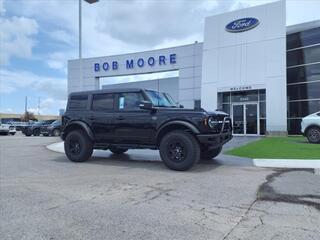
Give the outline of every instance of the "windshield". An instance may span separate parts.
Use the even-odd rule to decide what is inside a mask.
[[[60,120],[56,120],[49,125],[60,125]]]
[[[155,91],[150,90],[146,90],[146,92],[148,96],[152,102],[152,104],[156,107],[177,107],[175,102],[173,100],[171,96],[167,94]]]
[[[38,121],[40,122],[36,122],[32,125],[37,126],[44,124],[43,123],[43,121]]]

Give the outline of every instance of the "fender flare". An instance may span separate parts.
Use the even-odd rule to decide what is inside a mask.
[[[76,121],[72,121],[65,126],[63,130],[62,137],[63,141],[64,140],[66,136],[66,132],[69,131],[67,130],[73,126],[80,126],[87,134],[91,140],[94,140],[94,136],[93,132],[89,126],[84,122],[79,120],[74,120]]]
[[[158,139],[159,135],[162,131],[164,129],[169,126],[174,125],[181,125],[185,127],[186,127],[191,130],[192,133],[196,134],[200,134],[200,132],[198,128],[194,125],[192,123],[182,120],[177,120],[173,121],[170,121],[162,125],[158,130],[156,135],[156,139]]]

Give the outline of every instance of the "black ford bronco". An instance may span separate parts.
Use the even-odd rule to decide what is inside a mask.
[[[71,93],[68,99],[67,110],[62,118],[63,130],[61,136],[64,141],[65,152],[70,161],[80,162],[88,160],[91,156],[94,149],[110,150],[113,154],[121,154],[130,149],[159,149],[161,158],[168,168],[181,171],[190,169],[201,158],[211,159],[217,156],[222,150],[222,146],[232,138],[232,130],[231,121],[227,114],[219,111],[213,112],[207,112],[202,109],[184,109],[182,105],[177,105],[168,94],[151,90],[139,89],[113,89]]]

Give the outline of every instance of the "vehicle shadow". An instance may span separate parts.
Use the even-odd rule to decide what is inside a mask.
[[[161,160],[154,157],[146,156],[144,159],[141,155],[129,154],[126,153],[121,155],[114,154],[110,154],[103,157],[97,156],[93,156],[87,162],[76,163],[69,161],[67,157],[63,154],[60,156],[53,159],[55,162],[75,164],[92,165],[92,164],[104,166],[122,167],[130,169],[139,168],[147,170],[156,171],[161,171],[165,170],[165,171],[169,170],[163,163]],[[212,160],[200,160],[198,164],[196,164],[193,168],[188,171],[190,172],[202,172],[211,171],[220,166],[221,165]]]

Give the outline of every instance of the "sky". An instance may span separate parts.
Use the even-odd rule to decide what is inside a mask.
[[[65,108],[67,96],[67,60],[78,58],[78,0],[0,0],[0,112],[13,113],[24,113],[25,97],[28,96],[28,110],[37,113],[38,111],[42,114],[58,114],[59,109]],[[83,57],[94,57],[136,52],[188,44],[198,41],[203,41],[204,17],[247,7],[268,3],[274,0],[161,0],[100,0],[99,2],[91,5],[82,1],[82,28],[83,38],[82,53]],[[320,0],[287,0],[287,25],[291,25],[319,19]],[[40,109],[37,108],[40,101]]]

